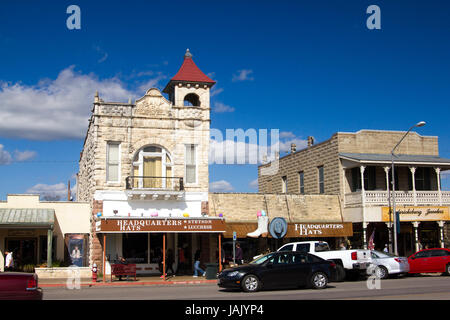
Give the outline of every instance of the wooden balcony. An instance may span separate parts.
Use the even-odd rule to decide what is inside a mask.
[[[128,176],[126,179],[126,192],[129,199],[136,200],[181,200],[184,196],[184,187],[183,178],[177,177],[165,177],[143,176]]]

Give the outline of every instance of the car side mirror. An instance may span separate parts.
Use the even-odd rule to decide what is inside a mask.
[[[409,258],[412,260],[417,259],[415,258],[417,257],[413,256]]]

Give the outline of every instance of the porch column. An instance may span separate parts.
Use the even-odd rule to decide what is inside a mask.
[[[53,230],[53,226],[52,226],[48,229],[47,238],[47,267],[50,268],[52,267],[52,254]]]
[[[414,238],[415,248],[415,252],[419,251],[420,250],[419,245],[418,233],[418,229],[420,222],[416,221],[415,220],[412,224],[414,228]]]
[[[442,206],[442,197],[440,181],[440,170],[442,169],[438,168],[434,168],[436,173],[437,178],[438,192],[439,201],[439,205]]]
[[[386,223],[388,230],[388,248],[389,252],[393,253],[392,240],[392,227],[393,223],[391,222],[386,222]]]
[[[102,263],[102,267],[103,283],[107,282],[106,281],[106,247],[106,233],[103,233],[103,252]]]
[[[163,281],[167,280],[166,279],[166,235],[164,232],[163,237],[163,271],[162,269],[163,275]]]
[[[417,200],[415,184],[415,177],[416,167],[409,167],[410,170],[412,175],[412,180],[413,194],[413,198],[414,206],[417,206]]]
[[[219,232],[218,239],[218,245],[219,249],[218,247],[219,252],[218,250],[219,256],[219,272],[223,271],[222,270],[222,262],[221,264],[222,258],[222,248],[221,239],[221,235]]]
[[[345,184],[346,186],[345,180],[346,176],[346,172],[345,168],[343,168],[342,173],[343,177],[342,175],[342,180],[343,184],[342,187],[344,207],[346,206],[346,191]]]
[[[446,247],[443,245],[445,244],[444,239],[444,229],[445,221],[437,221],[437,222],[439,226],[440,243],[441,248],[442,248]]]
[[[367,228],[368,224],[367,222],[363,222],[363,248],[366,249],[367,249]]]
[[[365,191],[364,180],[364,176],[365,166],[360,166],[361,180],[361,190],[362,198],[362,202],[363,208],[365,205]]]

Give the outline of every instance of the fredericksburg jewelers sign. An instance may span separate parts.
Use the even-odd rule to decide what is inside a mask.
[[[396,209],[399,213],[400,217],[400,221],[437,221],[450,220],[449,211],[449,207],[440,206],[432,207],[427,207],[409,206],[407,207],[396,207]],[[382,207],[382,217],[383,221],[387,222],[393,219],[389,214],[389,207]]]
[[[143,218],[103,218],[96,222],[96,231],[99,232],[109,233],[132,232],[168,232],[207,233],[212,233],[217,232],[222,233],[226,231],[224,218]]]

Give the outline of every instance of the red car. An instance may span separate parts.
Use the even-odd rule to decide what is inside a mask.
[[[38,287],[38,276],[34,273],[5,272],[0,274],[0,300],[42,300],[43,296],[42,289]]]
[[[438,273],[444,272],[448,275],[450,275],[450,249],[444,248],[433,248],[431,249],[425,249],[417,252],[410,256],[408,260],[410,267],[409,273]]]

